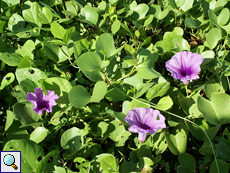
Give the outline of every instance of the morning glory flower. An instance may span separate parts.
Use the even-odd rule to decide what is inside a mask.
[[[148,133],[152,134],[151,135],[156,132],[160,129],[166,128],[165,119],[165,117],[164,116],[160,114],[159,110],[154,110],[150,108],[144,108],[138,107],[140,108],[134,108],[128,112],[126,118],[125,116],[125,120],[130,126],[128,129],[129,131],[134,133],[138,133],[138,139],[140,142],[144,142]]]
[[[35,87],[35,93],[28,92],[27,95],[26,99],[31,102],[34,106],[33,110],[40,115],[42,115],[45,111],[50,112],[52,112],[52,107],[58,104],[54,101],[59,99],[58,95],[55,94],[54,91],[47,90],[47,95],[46,95],[42,92],[42,88]]]
[[[194,80],[199,79],[198,73],[201,71],[200,66],[204,60],[200,54],[193,53],[188,51],[184,51],[182,52],[176,53],[171,59],[166,62],[166,68],[171,74],[173,78],[179,79],[186,85],[191,81],[189,80]]]

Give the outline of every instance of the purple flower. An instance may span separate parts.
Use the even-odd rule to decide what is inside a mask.
[[[130,126],[128,129],[129,131],[134,133],[138,133],[138,138],[140,142],[144,142],[148,133],[152,134],[151,135],[156,132],[160,129],[166,128],[165,119],[166,118],[162,115],[160,113],[158,110],[154,110],[150,108],[134,108],[128,112],[126,118],[125,116],[125,120]]]
[[[55,100],[59,99],[58,95],[55,94],[54,91],[51,91],[47,90],[47,95],[46,95],[42,92],[42,88],[35,87],[35,93],[32,93],[28,92],[27,95],[26,99],[32,103],[35,107],[33,109],[35,112],[41,115],[45,112],[43,111],[52,112],[52,108],[53,106],[57,105],[55,101]]]
[[[179,79],[186,85],[188,84],[190,80],[200,79],[199,78],[198,73],[201,71],[200,66],[204,60],[200,54],[198,54],[186,51],[181,52],[177,53],[171,58],[171,59],[166,62],[166,68],[171,74],[173,78]]]

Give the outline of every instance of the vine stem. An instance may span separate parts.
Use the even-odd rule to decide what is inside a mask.
[[[203,131],[207,138],[211,146],[215,161],[218,173],[220,173],[218,164],[215,152],[211,141],[208,135],[200,126],[193,122],[185,118],[181,117],[180,116],[170,112],[164,110],[160,110],[171,115],[180,119],[184,119],[183,120],[195,125]],[[149,106],[153,108],[155,108],[156,104],[152,103],[152,105],[141,101],[135,98],[128,95],[122,91],[114,85],[113,84],[107,76],[108,81],[109,79],[110,84],[114,86],[114,88],[115,88],[120,92],[130,98],[141,103]]]

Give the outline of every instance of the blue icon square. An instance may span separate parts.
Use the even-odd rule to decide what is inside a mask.
[[[0,173],[21,173],[21,151],[0,151],[1,160],[0,163]]]

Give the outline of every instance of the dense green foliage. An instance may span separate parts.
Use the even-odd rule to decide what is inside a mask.
[[[116,172],[124,173],[133,172],[175,172],[228,173],[230,157],[230,133],[228,128],[230,120],[230,87],[229,83],[230,69],[229,38],[230,30],[230,2],[226,0],[153,0],[146,1],[136,0],[111,0],[101,1],[79,0],[41,0],[37,1],[13,0],[0,0],[0,73],[1,77],[0,94],[1,151],[21,151],[22,155],[21,169],[23,173],[30,173],[53,172],[64,173],[79,172],[83,173]],[[167,127],[149,136],[143,144],[138,143],[137,134],[128,131],[129,124],[124,121],[127,112],[136,107],[149,107],[160,110],[166,118]],[[200,54],[204,58],[198,80],[191,81],[187,87],[181,82],[173,78],[165,67],[165,62],[177,53],[182,51],[189,51]],[[59,97],[51,113],[47,112],[41,116],[34,111],[33,106],[26,98],[28,92],[33,92],[36,87],[42,88],[45,94],[49,90],[54,91]]]

